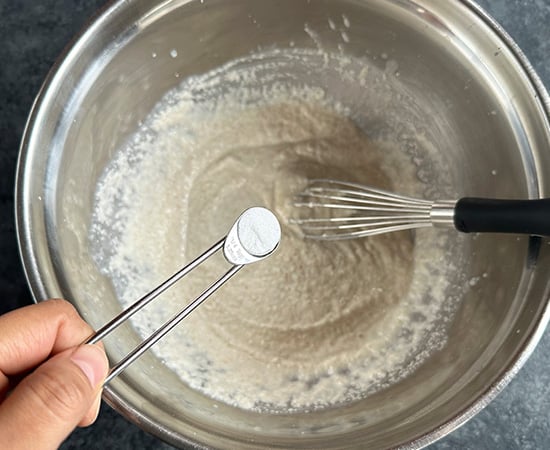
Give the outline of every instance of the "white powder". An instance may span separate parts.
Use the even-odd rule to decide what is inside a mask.
[[[246,211],[239,219],[237,225],[237,235],[240,243],[249,254],[256,256],[263,256],[267,255],[273,251],[279,243],[281,233],[279,223],[272,213],[264,208],[254,207]]]
[[[97,189],[91,237],[95,260],[103,272],[111,278],[121,303],[127,306],[221,238],[244,209],[260,205],[271,209],[283,221],[281,246],[273,256],[242,271],[153,349],[158,357],[193,388],[218,401],[246,409],[280,411],[311,410],[363,398],[409,375],[445,342],[445,327],[456,304],[447,297],[446,271],[454,270],[444,252],[448,235],[438,231],[388,234],[367,239],[330,243],[303,240],[298,230],[289,224],[292,196],[303,188],[308,178],[327,177],[359,182],[412,195],[434,194],[423,180],[444,186],[445,173],[413,101],[390,74],[363,61],[314,51],[292,50],[250,56],[209,73],[184,80],[178,89],[168,94],[108,166]],[[223,272],[227,263],[216,257],[168,292],[132,324],[145,337],[172,311],[180,308]],[[400,115],[387,115],[401,108]]]
[[[259,207],[253,207],[248,209],[241,215],[228,233],[223,246],[223,254],[228,262],[235,265],[244,265],[259,261],[272,253],[279,246],[281,235],[281,230],[279,222],[275,215],[270,211],[265,208]]]

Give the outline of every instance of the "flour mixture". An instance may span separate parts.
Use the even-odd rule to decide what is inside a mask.
[[[185,80],[179,88],[166,96],[108,166],[97,189],[91,238],[98,267],[111,279],[121,302],[127,306],[222,237],[235,218],[249,206],[265,206],[276,213],[284,227],[280,249],[268,260],[242,271],[153,350],[187,384],[216,400],[250,410],[293,411],[323,408],[362,398],[402,379],[445,343],[445,319],[454,307],[445,297],[446,281],[444,261],[445,234],[432,239],[421,233],[398,233],[345,242],[319,242],[303,240],[298,229],[288,225],[293,195],[304,187],[308,178],[327,177],[352,181],[420,196],[428,188],[415,162],[429,159],[439,175],[445,176],[414,112],[398,136],[391,132],[391,120],[376,128],[375,117],[361,116],[356,100],[365,113],[402,101],[406,95],[389,72],[367,67],[364,62],[313,52],[298,50],[255,55],[212,72]],[[138,315],[133,324],[139,333],[147,336],[170,312],[180,308],[227,269],[220,257],[172,289],[146,313]],[[345,88],[361,84],[368,98],[356,98]],[[411,147],[406,126],[414,128],[415,141],[423,144]],[[335,79],[344,86],[334,94],[329,88]]]

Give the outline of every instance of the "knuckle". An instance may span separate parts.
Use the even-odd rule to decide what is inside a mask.
[[[72,304],[67,301],[63,299],[57,298],[46,300],[46,304],[55,309],[58,310],[58,314],[68,318],[72,318],[78,315],[76,309]]]
[[[59,330],[59,334],[65,337],[63,346],[54,345],[53,351],[55,353],[66,348],[70,345],[76,345],[93,333],[93,329],[84,320],[73,305],[67,301],[62,299],[52,299],[45,301],[52,304],[51,308],[55,310],[55,314],[57,318]]]

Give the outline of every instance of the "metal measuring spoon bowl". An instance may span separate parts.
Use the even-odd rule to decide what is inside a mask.
[[[281,228],[278,220],[274,214],[268,209],[261,207],[253,207],[244,211],[231,228],[226,238],[223,249],[225,258],[232,264],[237,265],[246,265],[261,260],[272,254],[278,246],[281,239]]]

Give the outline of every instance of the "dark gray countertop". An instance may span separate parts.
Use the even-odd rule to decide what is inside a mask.
[[[31,303],[31,298],[25,283],[17,251],[13,209],[13,195],[14,177],[18,147],[28,112],[44,78],[55,59],[75,34],[103,4],[105,0],[0,0],[0,62],[0,313]],[[484,410],[465,425],[431,447],[435,449],[550,449],[550,329],[525,366],[507,388]],[[480,4],[494,17],[515,40],[530,60],[546,86],[550,89],[550,0],[479,0]],[[105,405],[96,424],[89,428],[75,431],[63,445],[62,449],[167,449],[172,448],[129,423]]]

